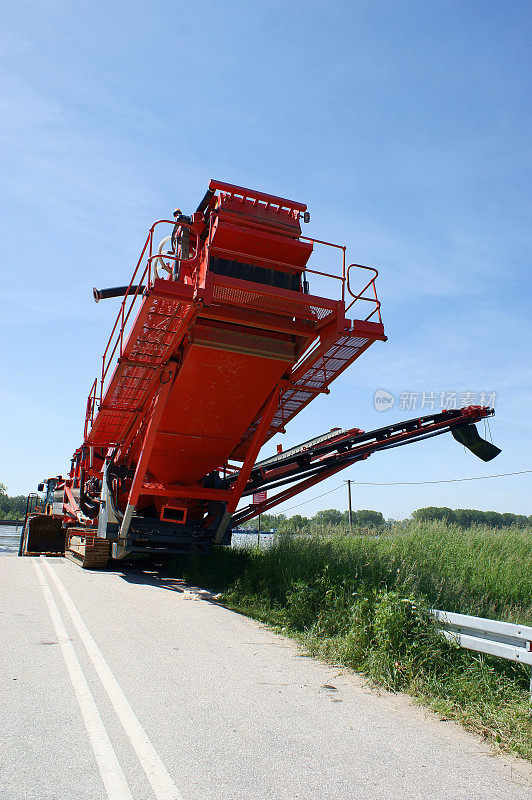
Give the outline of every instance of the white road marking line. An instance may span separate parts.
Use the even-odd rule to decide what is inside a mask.
[[[94,753],[104,786],[109,800],[132,800],[132,795],[98,710],[97,706],[61,617],[59,610],[43,572],[35,559],[33,563],[56,634],[73,688],[80,707],[81,713]]]
[[[127,698],[120,686],[59,577],[48,561],[43,557],[44,564],[57,588],[62,600],[83,643],[106,692],[128,737],[158,800],[184,800],[131,707]]]

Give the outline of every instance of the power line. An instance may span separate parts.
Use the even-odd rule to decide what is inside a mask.
[[[514,472],[497,474],[495,475],[474,477],[455,479],[447,479],[432,481],[408,482],[386,482],[382,483],[376,482],[365,482],[353,481],[354,484],[360,486],[384,486],[407,485],[423,485],[460,482],[489,479],[511,476],[526,474],[532,473],[532,469]],[[342,484],[330,490],[286,509],[283,509],[283,513],[311,502],[340,489]]]
[[[308,500],[302,502],[287,509],[284,509],[284,511],[288,511],[313,501],[331,493],[343,487],[340,485],[326,492]]]
[[[524,470],[522,471],[505,473],[488,476],[483,476],[455,479],[438,480],[434,481],[410,482],[397,482],[381,483],[355,482],[359,485],[373,485],[377,486],[396,485],[420,485],[431,484],[448,483],[479,480],[503,477],[524,474],[532,473],[532,470]]]

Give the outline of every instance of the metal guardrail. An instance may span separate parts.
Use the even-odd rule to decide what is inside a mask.
[[[440,623],[444,637],[450,642],[458,645],[463,648],[500,657],[530,666],[530,693],[532,702],[532,626],[521,625],[445,611],[433,609],[432,614]]]

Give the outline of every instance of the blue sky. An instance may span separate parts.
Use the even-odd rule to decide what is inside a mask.
[[[422,392],[498,392],[492,436],[504,453],[485,466],[447,437],[380,454],[284,505],[288,508],[339,485],[343,477],[365,482],[442,480],[532,469],[531,277],[530,273],[531,7],[528,2],[455,1],[291,2],[80,2],[7,0],[3,23],[2,327],[1,450],[0,478],[12,494],[29,492],[42,477],[64,471],[81,438],[86,397],[116,311],[112,302],[93,304],[91,286],[127,283],[149,224],[177,207],[193,211],[212,177],[305,201],[313,214],[307,234],[348,244],[352,262],[377,265],[388,343],[375,345],[292,425],[282,440],[285,447],[336,425],[368,429],[431,410],[394,409],[379,413],[373,407],[373,391]],[[397,519],[426,504],[532,513],[531,474],[492,480],[422,486],[354,486],[353,499],[356,508],[375,508]],[[308,515],[323,507],[346,507],[345,491],[339,490],[296,509]]]

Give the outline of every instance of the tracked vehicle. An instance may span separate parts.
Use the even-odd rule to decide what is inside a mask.
[[[45,513],[28,514],[20,553],[36,552],[27,544],[39,540],[40,553],[47,551],[37,533],[40,527],[63,530],[65,553],[85,567],[102,567],[110,557],[120,560],[131,554],[207,553],[216,545],[230,543],[232,528],[373,453],[449,431],[485,461],[500,451],[478,436],[474,423],[494,413],[489,407],[470,407],[412,420],[365,433],[357,429],[330,432],[267,459],[256,461],[262,447],[320,394],[329,394],[331,384],[376,341],[386,341],[376,287],[377,269],[348,261],[346,247],[304,235],[301,225],[310,219],[306,204],[213,180],[195,212],[187,216],[177,209],[171,219],[158,220],[151,227],[128,285],[94,290],[95,301],[120,297],[118,314],[102,358],[101,374],[95,379],[88,398],[82,445],[74,452],[68,476],[47,478],[38,488],[44,495]],[[267,489],[278,493],[246,504],[246,499]],[[43,516],[57,521],[44,523]]]

